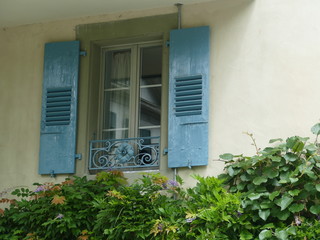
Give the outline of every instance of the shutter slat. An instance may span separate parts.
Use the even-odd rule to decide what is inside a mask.
[[[55,89],[48,89],[47,92],[46,107],[45,111],[46,113],[45,118],[45,122],[47,126],[55,126],[55,122],[57,126],[65,125],[69,125],[70,123],[71,106],[72,100],[72,95],[71,88],[57,88]]]

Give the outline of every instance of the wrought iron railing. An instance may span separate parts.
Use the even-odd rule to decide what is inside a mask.
[[[159,155],[160,137],[142,137],[140,138],[117,139],[107,140],[94,140],[90,141],[90,151],[89,166],[89,170],[94,170],[134,168],[142,168],[159,167]]]

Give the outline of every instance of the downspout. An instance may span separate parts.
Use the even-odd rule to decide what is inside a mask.
[[[184,5],[180,3],[176,3],[175,6],[177,7],[178,11],[178,29],[181,29],[182,27],[181,21],[181,17],[182,13],[181,15],[182,5]],[[176,181],[177,179],[178,170],[179,169],[175,168],[173,170],[174,174],[173,172],[174,177],[173,175],[173,180]]]

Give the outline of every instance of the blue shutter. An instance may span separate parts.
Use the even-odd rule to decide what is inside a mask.
[[[76,133],[77,107],[78,72],[79,66],[80,49],[79,41],[72,41],[70,42],[64,42],[48,43],[45,45],[44,66],[44,76],[43,83],[42,104],[41,126],[40,137],[40,149],[39,174],[52,174],[75,173]]]
[[[169,77],[169,118],[168,123],[169,127],[168,138],[168,164],[169,168],[199,166],[208,164],[208,128],[209,84],[209,55],[210,33],[208,26],[194,28],[173,30],[170,34]]]

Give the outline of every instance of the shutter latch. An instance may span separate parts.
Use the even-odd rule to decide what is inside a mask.
[[[81,160],[82,158],[82,154],[81,153],[79,154],[75,154],[75,159]]]

